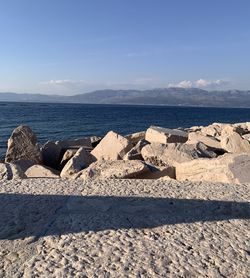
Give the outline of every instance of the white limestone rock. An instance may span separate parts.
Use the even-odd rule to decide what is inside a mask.
[[[147,145],[142,148],[141,153],[144,160],[156,166],[174,166],[176,162],[180,163],[188,161],[202,157],[213,157],[217,155],[211,151],[207,150],[206,146],[201,143],[195,144],[191,144],[171,143],[166,145],[158,143],[152,143],[149,145]]]
[[[112,131],[111,131],[106,134],[106,135],[101,141],[91,152],[92,155],[98,160],[104,159],[105,160],[119,160],[124,158],[125,154],[134,146],[126,138]]]
[[[175,165],[176,169],[176,179],[182,181],[182,180],[199,181],[217,182],[232,183],[237,183],[235,184],[244,183],[250,183],[250,154],[224,154],[224,155],[214,159],[196,159],[188,162],[180,163]]]
[[[26,170],[25,175],[29,178],[60,178],[59,173],[60,175],[59,171],[57,171],[48,167],[47,167],[40,165],[34,165],[32,166]]]
[[[230,153],[250,153],[250,144],[248,140],[242,138],[237,132],[233,131],[229,132],[227,131],[223,131],[221,137],[221,147],[225,150]]]
[[[64,178],[74,179],[77,174],[82,170],[85,168],[86,168],[94,161],[95,161],[94,157],[83,148],[80,148],[76,153],[67,163],[62,170],[60,175],[63,179]]]
[[[146,132],[145,139],[151,143],[160,143],[164,144],[171,143],[185,143],[188,139],[188,133],[180,130],[175,129],[171,129],[154,126],[151,126]]]
[[[69,149],[73,147],[75,148],[79,148],[84,147],[85,149],[89,148],[90,149],[92,148],[91,141],[91,137],[86,137],[77,139],[72,139],[56,141],[56,144],[60,145],[62,149],[66,149],[65,150]]]
[[[86,169],[85,169],[79,173],[78,178],[83,179],[81,180],[106,179],[136,179],[140,178],[141,175],[146,173],[150,171],[148,167],[144,162],[135,160],[128,161],[120,160],[102,160],[96,162],[92,164]]]

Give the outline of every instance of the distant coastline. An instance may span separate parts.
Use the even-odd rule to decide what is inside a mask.
[[[120,107],[118,106],[125,107],[153,107],[180,108],[201,108],[210,109],[208,108],[214,109],[212,108],[221,109],[246,109],[246,110],[250,109],[250,107],[238,107],[240,106],[234,107],[213,106],[183,105],[178,105],[158,104],[141,104],[123,103],[111,104],[107,103],[101,104],[103,103],[87,103],[67,102],[52,102],[32,101],[14,101],[16,100],[10,101],[1,101],[0,99],[0,106],[3,104],[12,104],[10,103],[17,104],[42,104],[47,105],[45,104],[64,105],[80,105],[97,106],[116,107]]]
[[[187,89],[183,88],[160,88],[162,89],[142,90],[100,90],[82,94],[78,94],[70,96],[56,95],[34,94],[23,94],[7,92],[0,92],[0,102],[16,102],[39,103],[72,103],[113,105],[142,105],[165,106],[192,107],[212,107],[235,108],[250,108],[250,90],[243,91],[241,90],[213,91],[208,91],[195,88],[191,88]]]

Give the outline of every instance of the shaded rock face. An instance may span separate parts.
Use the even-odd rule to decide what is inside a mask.
[[[24,172],[29,168],[34,165],[35,165],[37,164],[33,161],[29,160],[24,160],[23,159],[16,161],[14,164],[16,165]]]
[[[51,168],[40,165],[34,165],[32,166],[26,170],[25,175],[29,178],[59,178],[59,172],[52,169]]]
[[[142,148],[141,153],[145,161],[157,166],[174,166],[176,162],[180,163],[188,161],[202,157],[215,157],[217,156],[214,152],[209,150],[205,145],[201,143],[195,144],[190,144],[172,143],[167,145],[156,143],[152,143]]]
[[[244,154],[226,154],[214,159],[198,159],[183,163],[177,164],[175,165],[176,169],[176,179],[181,180],[218,182],[233,183],[246,183],[250,182],[250,155]]]
[[[176,177],[175,171],[175,167],[171,166],[155,167],[152,165],[148,165],[150,171],[145,173],[140,176],[141,179],[160,179],[165,177],[171,179],[175,179]]]
[[[106,135],[101,141],[94,149],[91,153],[97,160],[103,159],[106,160],[122,160],[125,155],[133,146],[126,138],[112,131],[111,131],[106,134]]]
[[[82,147],[83,147],[90,150],[92,149],[91,139],[90,137],[86,137],[86,138],[67,140],[62,140],[54,142],[53,141],[49,141],[42,146],[41,150],[43,158],[44,165],[45,165],[54,169],[61,169],[61,162],[65,153],[69,149],[75,149],[75,152]]]
[[[8,180],[19,179],[23,179],[27,178],[23,171],[16,165],[9,163],[0,163],[0,180]]]
[[[16,128],[15,128],[11,135],[11,136],[8,141],[8,146],[6,155],[5,160],[5,162],[15,162],[22,159],[23,160],[29,160],[34,162],[38,164],[42,163],[42,157],[41,153],[37,144],[37,140],[36,136],[31,129],[27,126],[20,126]]]
[[[154,126],[151,126],[146,132],[145,139],[151,143],[155,143],[153,142],[165,144],[170,143],[185,143],[188,139],[188,133],[180,130],[174,129],[163,128]]]
[[[80,148],[76,153],[67,163],[62,170],[60,176],[63,178],[70,178],[74,179],[76,174],[85,168],[87,168],[91,163],[95,161],[95,158],[83,148]]]
[[[144,163],[140,161],[134,161],[136,160],[130,161],[119,160],[113,161],[106,160],[102,160],[96,162],[92,164],[86,169],[80,172],[78,176],[78,178],[83,179],[81,180],[98,179],[127,179],[140,178],[141,175],[146,173],[150,171],[147,165]]]
[[[42,146],[41,151],[44,165],[45,165],[52,168],[57,169],[60,161],[60,156],[62,151],[62,147],[58,144],[56,142],[48,141]]]
[[[141,149],[145,146],[151,143],[149,143],[149,142],[144,139],[142,140],[141,140],[122,158],[125,160],[143,160],[143,158],[141,154]]]

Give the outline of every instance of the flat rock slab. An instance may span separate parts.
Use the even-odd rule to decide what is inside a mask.
[[[45,179],[30,179],[19,181],[0,181],[0,277],[248,277],[249,272],[250,234],[250,209],[249,205],[250,193],[250,185],[246,184],[238,185],[168,181],[122,180],[93,181],[89,182]]]
[[[188,133],[180,130],[175,129],[171,129],[154,126],[150,126],[150,128],[148,128],[145,135],[145,139],[151,143],[154,142],[165,144],[170,143],[185,143],[188,139]]]

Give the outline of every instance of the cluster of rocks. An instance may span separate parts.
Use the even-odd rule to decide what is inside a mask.
[[[205,127],[197,126],[185,129],[171,129],[153,126],[144,131],[123,136],[113,131],[108,132],[103,138],[95,136],[72,140],[50,141],[39,147],[36,136],[28,126],[18,126],[13,132],[9,140],[5,161],[0,164],[0,179],[47,178],[59,178],[88,180],[95,179],[169,179],[234,183],[241,183],[250,182],[250,122],[245,123],[229,124],[215,123]]]

